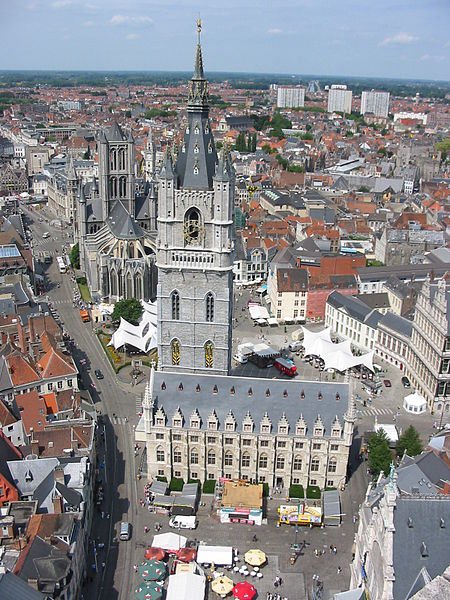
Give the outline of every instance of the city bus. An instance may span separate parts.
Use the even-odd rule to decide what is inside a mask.
[[[287,375],[293,378],[297,373],[297,369],[295,365],[292,361],[279,357],[274,360],[274,367],[278,369],[282,373]]]
[[[56,258],[60,274],[61,273],[66,273],[67,269],[67,266],[65,261],[63,257],[59,256],[56,257]]]

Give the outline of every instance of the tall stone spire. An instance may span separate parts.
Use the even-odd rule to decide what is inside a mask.
[[[208,110],[208,86],[204,75],[201,42],[201,34],[202,24],[200,18],[197,21],[197,35],[198,37],[197,42],[195,63],[193,76],[190,83],[189,92],[188,111],[193,110],[197,111],[199,108],[203,108],[204,110]]]

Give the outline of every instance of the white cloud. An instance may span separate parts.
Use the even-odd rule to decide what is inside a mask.
[[[141,36],[140,35],[135,33],[131,33],[131,34],[126,35],[126,39],[129,40],[135,40],[140,39]]]
[[[420,57],[421,62],[422,61],[428,61],[439,62],[443,60],[445,60],[445,56],[441,55],[435,55],[425,54]]]
[[[94,22],[92,20],[88,20],[88,21],[83,22],[83,26],[86,27],[92,27],[94,26]]]
[[[138,26],[149,25],[153,23],[153,21],[150,17],[146,16],[138,16],[136,17],[117,14],[112,17],[109,22],[111,25],[118,26],[125,25]]]
[[[396,44],[403,45],[412,43],[418,40],[419,38],[408,33],[404,32],[400,32],[386,38],[378,45],[383,46]]]
[[[52,3],[52,7],[55,8],[64,8],[69,6],[73,4],[73,0],[56,0]]]
[[[273,35],[279,35],[283,33],[283,31],[281,29],[277,28],[272,28],[268,30],[267,33]]]

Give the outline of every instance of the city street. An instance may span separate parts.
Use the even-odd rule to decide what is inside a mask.
[[[104,443],[101,438],[98,450],[98,476],[105,490],[105,499],[94,519],[92,537],[96,544],[105,545],[95,556],[92,545],[89,550],[88,571],[89,585],[83,589],[84,600],[111,597],[127,600],[135,583],[133,566],[143,558],[143,549],[151,542],[154,522],[159,521],[167,531],[167,518],[156,518],[138,504],[143,495],[144,479],[138,482],[136,476],[142,455],[135,456],[133,430],[138,418],[136,414],[137,397],[142,394],[144,383],[134,388],[116,377],[93,331],[92,323],[82,323],[77,308],[73,307],[74,284],[69,274],[60,274],[54,257],[61,254],[62,245],[68,242],[68,229],[62,231],[52,230],[50,239],[42,240],[42,234],[49,229],[49,224],[38,220],[42,216],[49,218],[49,212],[23,209],[35,222],[31,225],[35,254],[47,250],[53,258],[52,265],[45,265],[48,288],[42,299],[48,298],[60,315],[66,329],[74,341],[73,354],[80,370],[82,385],[86,390],[94,382],[93,398],[99,415],[99,430],[104,432]],[[320,529],[301,528],[297,534],[300,541],[306,543],[296,564],[292,568],[287,559],[289,545],[294,542],[295,529],[275,528],[276,508],[282,501],[282,497],[268,501],[268,524],[257,531],[258,545],[269,554],[269,564],[261,591],[274,591],[272,581],[275,574],[281,574],[284,582],[282,592],[289,598],[306,598],[317,574],[324,583],[324,599],[334,592],[346,589],[349,579],[349,566],[355,526],[351,517],[357,513],[368,484],[365,465],[359,465],[357,456],[362,434],[373,427],[376,418],[379,423],[396,423],[400,430],[411,423],[417,427],[424,441],[432,434],[433,417],[426,415],[415,417],[397,410],[408,392],[401,384],[401,373],[377,359],[377,363],[387,372],[380,377],[391,380],[392,388],[384,387],[380,396],[370,401],[360,380],[351,380],[352,389],[357,402],[358,417],[355,432],[356,441],[354,445],[350,468],[351,477],[342,496],[343,523],[341,527]],[[266,342],[278,348],[286,347],[298,325],[261,328],[253,325],[248,315],[247,301],[254,298],[248,289],[236,292],[233,350],[242,342]],[[253,545],[251,540],[256,528],[236,525],[221,525],[209,511],[211,497],[206,497],[200,513],[200,525],[194,536],[207,542],[216,543],[218,532],[222,543],[228,543],[244,551]],[[232,374],[239,376],[281,377],[276,368],[261,369],[252,364],[236,365]],[[332,374],[323,373],[294,355],[300,378],[307,380],[332,380]],[[128,542],[118,542],[118,529],[122,520],[132,523],[132,539]],[[106,377],[98,381],[93,374],[95,369],[100,369]],[[324,550],[325,556],[315,557],[314,549]],[[338,548],[337,556],[329,552],[330,544]],[[144,526],[150,527],[150,533],[144,534]]]

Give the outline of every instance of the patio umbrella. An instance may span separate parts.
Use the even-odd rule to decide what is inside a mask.
[[[181,548],[177,553],[177,558],[181,561],[189,563],[190,562],[194,560],[195,560],[197,553],[195,548]]]
[[[241,600],[252,600],[257,596],[257,591],[255,587],[247,581],[237,583],[232,590],[234,598]]]
[[[138,572],[139,576],[145,581],[158,581],[164,579],[166,576],[166,564],[160,561],[152,560],[138,565]]]
[[[264,552],[258,549],[250,549],[245,553],[244,558],[245,562],[252,566],[260,566],[264,564],[267,560],[266,555]]]
[[[162,585],[156,582],[144,582],[135,588],[135,600],[162,600],[163,594],[163,589]]]
[[[145,554],[144,556],[146,560],[162,560],[164,559],[166,555],[166,551],[164,549],[156,547],[151,547],[146,549]]]
[[[232,591],[233,587],[233,581],[226,576],[220,576],[215,579],[212,583],[211,587],[214,592],[219,595],[225,596]]]

